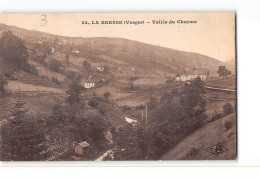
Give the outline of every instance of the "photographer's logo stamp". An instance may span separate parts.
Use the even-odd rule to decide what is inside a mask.
[[[206,151],[213,154],[218,155],[222,153],[228,151],[226,150],[230,150],[229,149],[225,147],[220,144],[215,144],[217,145],[214,145],[205,149],[205,151]]]

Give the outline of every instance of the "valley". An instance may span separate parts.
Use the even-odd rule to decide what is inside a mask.
[[[0,100],[0,118],[1,124],[14,118],[14,110],[17,110],[18,100],[22,101],[28,118],[33,118],[43,135],[44,140],[41,144],[46,146],[43,151],[36,153],[43,160],[102,160],[112,160],[105,157],[111,154],[115,155],[115,160],[124,160],[125,153],[134,150],[147,158],[142,158],[136,154],[130,155],[127,160],[157,159],[168,160],[179,160],[186,159],[190,150],[196,150],[194,159],[219,159],[203,152],[203,148],[218,143],[225,144],[230,150],[221,158],[234,159],[236,155],[236,78],[233,70],[231,75],[223,77],[218,77],[217,72],[219,65],[234,69],[231,65],[210,57],[195,53],[175,50],[120,38],[80,38],[64,37],[0,24],[0,35],[8,30],[23,41],[28,54],[28,63],[30,71],[10,65],[4,57],[0,57],[0,72],[6,79],[7,83],[5,87],[6,93]],[[176,81],[175,77],[195,68],[207,68],[210,77],[203,81],[199,78],[187,81]],[[75,145],[86,140],[91,146],[87,155],[81,156],[74,152]],[[168,144],[170,147],[156,148],[156,152],[147,151],[143,146],[145,142],[150,142],[146,145],[163,146]],[[232,106],[232,113],[225,113],[223,107],[227,103]],[[226,130],[223,126],[228,121],[232,121],[232,129]],[[199,96],[198,101],[190,102],[190,95]],[[137,128],[128,121],[138,121]],[[197,92],[196,85],[204,89]],[[145,138],[152,135],[155,141]],[[167,120],[172,127],[168,129]],[[212,135],[218,136],[212,141]],[[26,160],[34,160],[34,158],[27,158]],[[189,112],[195,110],[194,114]]]

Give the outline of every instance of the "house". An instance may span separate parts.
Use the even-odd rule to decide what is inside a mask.
[[[99,71],[103,72],[104,71],[104,67],[102,67],[98,66],[97,69]]]
[[[181,81],[184,82],[193,80],[197,78],[197,77],[201,77],[199,78],[204,81],[205,80],[208,78],[209,74],[209,70],[205,68],[199,68],[193,67],[191,70],[187,69],[186,69],[184,74],[180,75],[176,75],[178,76],[174,79],[177,81]]]
[[[82,142],[81,142],[77,145],[76,145],[75,149],[75,153],[79,155],[85,155],[89,153],[90,148],[90,144],[88,142],[84,141]]]
[[[93,82],[88,82],[86,83],[85,84],[85,88],[89,89],[95,87],[95,83]]]
[[[72,53],[79,54],[79,51],[77,50],[73,50]]]

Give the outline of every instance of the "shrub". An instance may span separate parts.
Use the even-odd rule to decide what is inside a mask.
[[[44,79],[49,80],[51,79],[47,76],[43,75],[41,75],[41,79]]]
[[[105,102],[107,101],[103,98],[99,97],[95,97],[91,98],[91,99],[88,104],[92,107],[95,108],[100,104],[100,103]]]
[[[38,72],[35,66],[30,64],[27,64],[22,67],[24,71],[25,71],[36,76],[38,76]]]
[[[16,80],[17,79],[16,75],[14,71],[11,70],[4,73],[4,75],[5,77],[12,80]]]
[[[87,68],[87,69],[90,68],[90,65],[86,59],[84,62],[83,60],[83,66]]]
[[[223,107],[223,113],[226,115],[232,113],[234,109],[232,105],[230,103],[226,103]]]
[[[41,64],[45,66],[47,66],[47,64],[45,60],[46,56],[37,56],[33,59],[36,61]]]
[[[56,78],[52,76],[52,82],[53,82],[58,85],[60,85],[60,81]]]
[[[73,71],[69,71],[64,74],[67,78],[72,79],[76,78],[78,76],[77,72]]]
[[[129,106],[125,105],[121,107],[123,111],[124,110],[127,111],[125,110],[129,110],[133,109]]]
[[[104,98],[108,99],[111,95],[111,93],[110,92],[106,92],[103,94]]]
[[[230,128],[234,125],[233,124],[231,121],[227,121],[229,122],[226,122],[224,126],[225,126],[226,131],[228,131],[230,129],[232,129]]]
[[[6,93],[5,87],[8,83],[6,79],[2,74],[0,77],[0,95],[5,95]]]

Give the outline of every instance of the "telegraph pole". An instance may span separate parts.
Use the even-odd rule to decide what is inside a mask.
[[[147,104],[145,105],[146,115],[146,124],[148,124],[148,118],[147,113],[148,115],[147,108]]]

